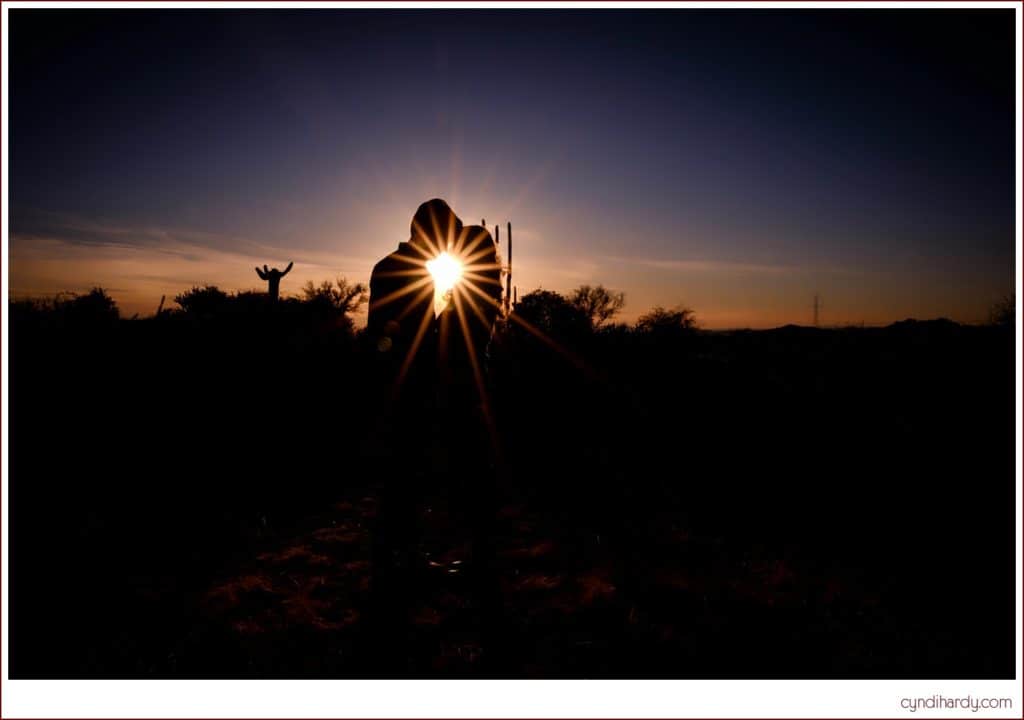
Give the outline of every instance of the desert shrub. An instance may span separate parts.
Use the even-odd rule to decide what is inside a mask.
[[[637,319],[636,326],[637,331],[658,335],[664,335],[693,332],[697,327],[695,314],[690,308],[678,307],[671,309],[667,309],[657,306]]]
[[[201,287],[196,286],[185,292],[175,296],[175,301],[186,314],[202,316],[214,315],[225,307],[229,296],[217,287],[212,285]]]
[[[325,308],[346,316],[356,313],[368,300],[369,296],[367,287],[361,283],[350,283],[344,276],[339,276],[335,281],[325,280],[318,285],[309,280],[302,289],[302,299],[307,303]]]

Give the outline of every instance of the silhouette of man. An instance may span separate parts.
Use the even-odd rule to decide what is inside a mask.
[[[466,258],[474,286],[481,294],[470,292],[466,294],[466,298],[474,302],[480,314],[471,309],[467,314],[469,333],[469,339],[481,359],[490,339],[497,318],[500,312],[502,298],[501,283],[501,267],[498,257],[497,246],[489,232],[483,226],[471,225],[464,229],[465,235],[463,254]]]
[[[283,272],[275,268],[269,269],[265,263],[262,270],[258,267],[254,268],[261,279],[269,283],[268,292],[272,302],[277,301],[279,296],[279,292],[280,280],[292,269],[293,263],[291,261]]]
[[[500,660],[505,641],[501,631],[502,606],[493,539],[497,503],[495,493],[495,468],[497,437],[490,406],[485,357],[501,302],[501,272],[496,245],[490,233],[483,226],[472,225],[461,228],[455,253],[463,263],[463,275],[450,301],[438,318],[438,404],[434,413],[442,428],[447,460],[442,477],[436,480],[450,500],[450,511],[464,521],[472,539],[472,560],[466,568],[466,583],[479,606],[481,639],[488,665]]]
[[[501,304],[500,265],[497,254],[497,247],[490,233],[481,225],[462,226],[457,244],[459,255],[465,264],[464,279],[452,300],[439,317],[440,358],[443,382],[453,388],[482,382],[485,354]],[[474,392],[478,392],[481,388],[475,387]]]

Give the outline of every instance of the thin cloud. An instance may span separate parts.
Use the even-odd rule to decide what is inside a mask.
[[[271,245],[233,234],[217,233],[192,229],[146,225],[123,225],[68,214],[34,210],[20,215],[13,223],[11,241],[20,244],[45,241],[77,246],[126,250],[147,250],[173,256],[193,262],[203,262],[208,259],[208,252],[229,256],[235,256],[248,262],[258,260],[262,263],[271,258],[286,258],[302,265],[336,268],[340,266],[359,267],[374,262],[369,258],[343,255],[307,249]]]
[[[674,272],[687,272],[753,274],[772,275],[813,272],[823,272],[833,274],[841,274],[855,273],[855,269],[830,266],[823,267],[817,266],[789,264],[774,264],[744,263],[720,260],[698,259],[676,259],[620,256],[601,256],[607,262],[652,268],[658,270]]]
[[[665,271],[688,272],[728,272],[776,274],[790,272],[801,269],[797,266],[776,264],[765,264],[743,263],[716,260],[674,259],[635,257],[615,256],[603,256],[604,260],[618,264],[625,264],[643,266]]]

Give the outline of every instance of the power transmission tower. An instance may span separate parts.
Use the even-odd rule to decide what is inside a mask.
[[[814,327],[819,327],[819,314],[821,305],[818,293],[814,294],[813,311],[813,321]]]

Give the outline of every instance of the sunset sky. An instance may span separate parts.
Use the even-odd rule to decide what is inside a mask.
[[[263,287],[252,266],[296,264],[281,292],[339,275],[367,283],[372,265],[408,237],[410,219],[420,201],[443,196],[465,222],[513,223],[518,292],[600,283],[626,293],[625,321],[656,305],[692,307],[704,328],[763,327],[811,322],[813,295],[821,293],[823,324],[885,323],[910,317],[979,321],[1014,284],[1014,10],[458,11],[10,10],[10,291],[17,298],[104,286],[127,313],[153,314],[160,300],[200,283],[232,290]]]

